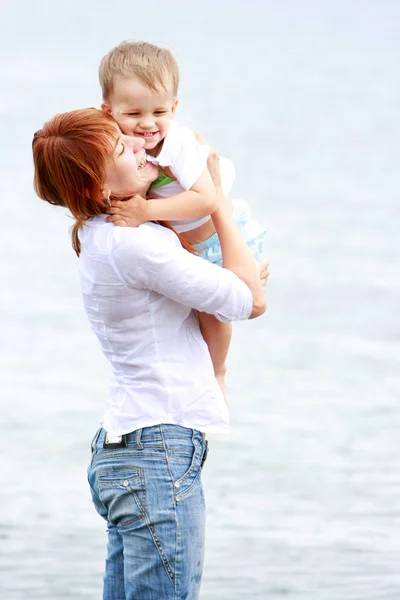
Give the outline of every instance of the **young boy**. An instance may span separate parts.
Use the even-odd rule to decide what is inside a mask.
[[[159,177],[149,190],[149,202],[136,204],[134,200],[118,204],[118,213],[109,218],[119,224],[137,226],[146,221],[168,221],[183,238],[195,247],[197,253],[204,258],[222,266],[222,254],[210,215],[216,208],[215,192],[212,180],[207,168],[208,146],[199,143],[191,130],[177,125],[173,119],[178,103],[179,68],[171,52],[148,43],[127,41],[120,44],[112,50],[102,59],[99,69],[99,77],[103,95],[102,109],[112,114],[124,134],[141,137],[144,141],[147,159],[159,166]],[[224,393],[225,362],[231,339],[231,324],[222,323],[209,314],[201,313],[199,317],[202,332],[210,352],[216,377]],[[252,220],[247,204],[234,203],[238,224],[256,259],[260,258],[265,233],[264,229]],[[229,194],[234,178],[234,170],[231,162],[221,158],[221,177],[224,193]]]

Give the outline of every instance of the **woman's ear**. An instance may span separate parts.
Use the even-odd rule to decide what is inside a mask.
[[[109,189],[103,189],[102,191],[102,195],[103,199],[107,201],[107,204],[111,205],[110,200],[111,194],[111,190]]]
[[[102,199],[106,200],[109,205],[110,205],[111,190],[107,189],[102,189]],[[90,194],[88,189],[86,187],[85,190],[85,194],[87,198],[90,198]]]

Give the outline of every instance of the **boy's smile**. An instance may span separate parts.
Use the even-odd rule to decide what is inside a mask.
[[[137,77],[123,77],[118,75],[115,79],[113,91],[108,105],[102,105],[102,108],[108,110],[116,120],[124,134],[139,137],[145,140],[145,151],[156,156],[160,150],[164,139],[168,132],[171,119],[175,112],[178,101],[173,95],[172,90],[159,87],[155,92]]]

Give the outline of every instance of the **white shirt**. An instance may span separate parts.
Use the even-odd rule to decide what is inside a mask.
[[[189,128],[178,126],[175,121],[171,121],[169,130],[164,140],[161,151],[157,157],[146,155],[149,161],[162,167],[168,167],[176,178],[176,180],[161,187],[150,189],[149,198],[156,199],[164,199],[191,189],[194,184],[206,168],[209,151],[209,146],[198,143],[194,134]],[[221,183],[224,193],[228,196],[235,178],[235,172],[233,164],[230,160],[221,157],[220,161]],[[207,216],[198,219],[169,221],[178,233],[189,231],[201,226],[209,220],[211,216]]]
[[[227,407],[215,378],[209,353],[200,331],[197,317],[192,308],[215,315],[221,322],[249,318],[252,308],[252,296],[247,286],[230,271],[216,266],[184,250],[174,232],[157,224],[147,223],[136,228],[118,227],[105,222],[106,214],[90,219],[79,231],[82,248],[80,259],[80,277],[83,302],[92,328],[99,340],[102,351],[111,363],[112,371],[110,391],[102,424],[110,434],[119,435],[147,426],[163,423],[176,424],[206,432],[223,433],[229,430],[229,420]]]

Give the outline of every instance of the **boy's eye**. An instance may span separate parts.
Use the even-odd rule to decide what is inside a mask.
[[[132,113],[128,113],[128,116],[132,117],[136,117],[140,115],[139,114],[138,112],[130,112]]]
[[[166,113],[168,111],[162,110],[164,111],[155,111],[155,115],[161,115]]]

